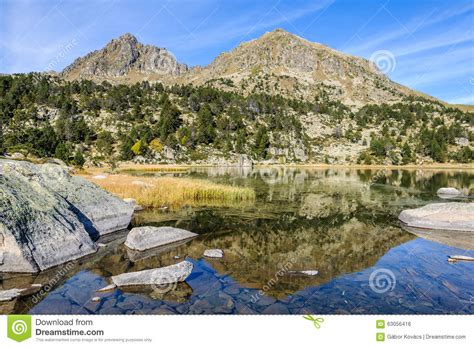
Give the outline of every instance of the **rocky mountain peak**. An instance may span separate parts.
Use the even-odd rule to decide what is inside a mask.
[[[122,82],[133,82],[150,79],[157,80],[164,77],[180,75],[188,70],[187,66],[178,62],[172,54],[164,48],[160,48],[152,45],[144,45],[138,41],[136,37],[128,32],[115,39],[113,39],[102,49],[94,51],[83,57],[77,59],[72,64],[65,68],[62,74],[66,79],[90,79],[98,81],[104,80]]]
[[[136,44],[138,43],[138,42],[137,38],[132,34],[130,33],[126,33],[111,41],[131,42],[132,42]]]

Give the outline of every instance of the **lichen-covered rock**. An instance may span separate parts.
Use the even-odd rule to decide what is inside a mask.
[[[145,226],[143,227],[139,227],[133,228],[127,236],[125,244],[130,249],[141,251],[177,242],[198,236],[199,235],[186,230],[172,227],[157,227]]]
[[[453,230],[458,231],[474,231],[474,203],[468,203],[453,202],[449,203],[433,203],[419,208],[403,210],[399,215],[399,219],[410,227],[414,227],[428,229]]]
[[[50,165],[46,164],[38,166],[41,174],[41,179],[45,185],[56,192],[68,201],[83,215],[85,224],[90,222],[100,235],[104,235],[116,231],[125,229],[129,224],[134,211],[134,208],[129,204],[107,192],[99,188],[95,185],[80,177],[72,176],[68,174],[66,170],[59,168],[55,165]]]
[[[124,228],[129,224],[133,210],[129,205],[92,184],[80,178],[70,176],[65,169],[60,166],[52,164],[37,165],[26,162],[7,160],[0,160],[0,253],[4,256],[0,265],[0,272],[37,272],[95,252],[97,247],[94,241],[101,234]]]

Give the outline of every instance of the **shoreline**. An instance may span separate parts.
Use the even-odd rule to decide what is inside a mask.
[[[407,165],[387,165],[377,164],[373,165],[359,164],[272,164],[258,163],[251,166],[226,165],[204,164],[140,164],[124,163],[117,166],[117,170],[144,170],[163,169],[170,168],[174,169],[203,168],[287,168],[297,168],[320,169],[331,169],[335,168],[346,169],[387,169],[410,170],[464,170],[474,170],[474,164],[445,164],[441,163],[417,165],[413,164]],[[84,170],[104,169],[106,167],[85,167]]]
[[[474,163],[433,163],[417,165],[415,164],[402,165],[366,164],[336,164],[314,163],[300,163],[278,164],[256,163],[252,166],[225,165],[211,164],[199,164],[195,163],[191,164],[181,164],[177,163],[173,164],[140,164],[128,162],[117,163],[116,170],[141,170],[166,169],[166,168],[175,169],[204,168],[294,168],[325,169],[341,168],[339,169],[387,169],[410,170],[461,170],[465,171],[474,170]],[[31,162],[37,164],[47,163],[50,160],[56,160],[53,158],[26,158],[20,159],[0,156],[0,159]],[[109,165],[105,163],[100,163],[104,166],[85,166],[82,168],[77,168],[74,170],[83,171],[102,171],[111,169]]]

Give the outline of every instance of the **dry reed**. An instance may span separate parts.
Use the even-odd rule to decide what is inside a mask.
[[[101,179],[88,175],[82,175],[83,177],[96,184],[102,188],[122,198],[133,198],[137,200],[137,203],[144,207],[165,207],[177,208],[188,205],[191,206],[201,206],[205,205],[218,206],[232,206],[252,203],[255,199],[255,194],[254,190],[250,188],[230,186],[222,184],[218,184],[205,180],[199,179],[168,177],[141,177],[119,174],[117,175],[111,175]]]

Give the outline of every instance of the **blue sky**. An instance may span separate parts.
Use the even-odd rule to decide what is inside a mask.
[[[192,65],[206,65],[221,52],[230,50],[242,42],[258,37],[267,31],[280,27],[309,40],[321,43],[350,54],[369,58],[380,52],[388,52],[395,57],[387,74],[395,81],[452,103],[474,104],[474,0],[439,1],[377,0],[370,1],[338,0],[289,1],[211,0],[176,0],[172,1],[118,0],[85,1],[81,0],[0,0],[0,72],[4,73],[55,70],[61,70],[76,58],[103,46],[110,40],[126,32],[134,34],[141,42],[167,48],[182,62]]]

